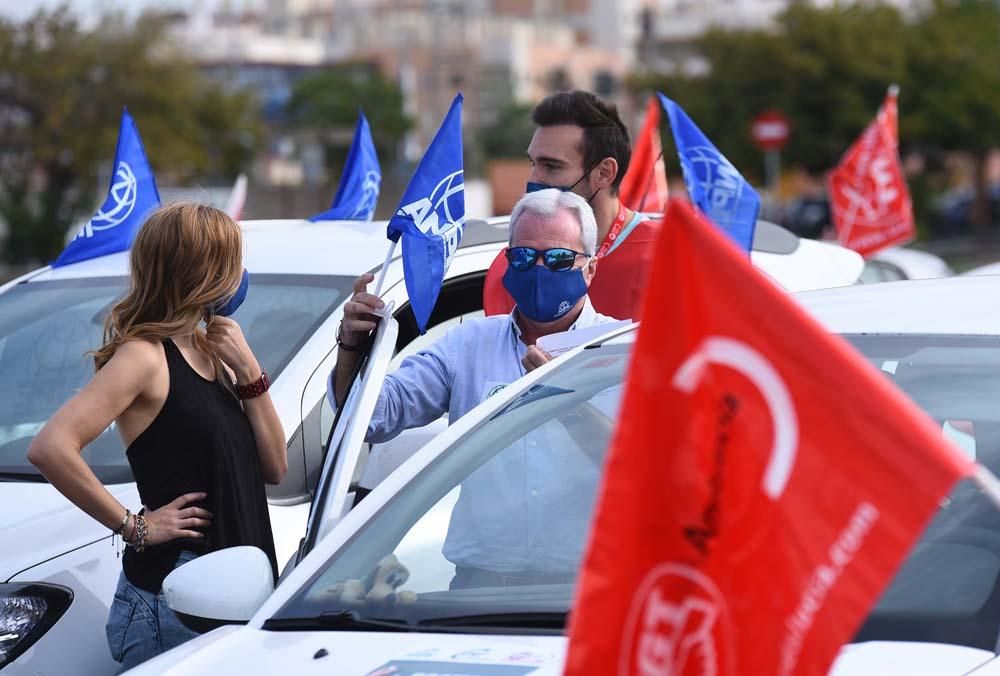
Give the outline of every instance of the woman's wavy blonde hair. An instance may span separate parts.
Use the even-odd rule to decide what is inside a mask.
[[[119,346],[130,340],[147,340],[159,342],[170,336],[193,333],[195,346],[211,357],[219,382],[228,382],[221,362],[209,347],[198,322],[210,316],[214,305],[234,293],[242,279],[242,233],[237,223],[224,212],[209,206],[188,202],[179,202],[162,206],[153,213],[139,230],[131,249],[129,290],[126,296],[114,306],[105,322],[103,346],[92,353],[97,371],[109,362]]]

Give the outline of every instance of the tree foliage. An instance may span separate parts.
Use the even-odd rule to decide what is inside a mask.
[[[348,64],[328,68],[305,76],[296,82],[288,104],[289,120],[294,127],[316,133],[325,146],[327,165],[331,170],[338,170],[344,165],[359,111],[363,111],[369,122],[380,163],[384,166],[394,163],[402,141],[412,122],[404,113],[402,92],[398,84],[386,79],[366,65]]]
[[[166,18],[147,13],[131,22],[120,15],[105,16],[96,30],[86,30],[66,7],[52,11],[41,11],[21,24],[0,19],[0,217],[9,228],[2,254],[12,261],[49,261],[61,251],[70,224],[90,215],[103,197],[98,175],[107,176],[113,157],[122,108],[126,105],[136,120],[151,162],[161,183],[234,176],[252,158],[260,131],[254,100],[245,93],[219,91],[202,78],[196,66],[170,43]]]
[[[981,152],[1000,143],[1000,8],[991,0],[933,0],[915,15],[904,16],[893,6],[876,3],[836,3],[821,8],[805,2],[792,3],[769,30],[710,30],[695,45],[710,66],[705,75],[642,73],[631,80],[633,91],[660,89],[680,103],[712,139],[737,165],[755,168],[760,165],[760,152],[753,147],[749,131],[753,117],[767,108],[782,110],[792,122],[792,136],[784,154],[785,163],[819,173],[831,168],[871,120],[891,83],[900,83],[901,143],[904,149]]]

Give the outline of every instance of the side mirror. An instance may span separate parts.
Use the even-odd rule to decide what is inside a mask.
[[[246,623],[274,590],[273,571],[267,555],[260,548],[249,546],[238,546],[217,551],[199,557],[173,570],[165,579],[162,586],[167,605],[177,613],[199,620],[207,620],[219,623]]]

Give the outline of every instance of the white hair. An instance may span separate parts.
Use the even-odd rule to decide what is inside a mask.
[[[552,188],[525,194],[515,206],[510,217],[509,232],[509,245],[513,244],[516,223],[525,213],[552,218],[561,209],[572,213],[580,226],[583,253],[592,256],[596,253],[597,227],[593,210],[584,198],[572,192],[565,192]]]

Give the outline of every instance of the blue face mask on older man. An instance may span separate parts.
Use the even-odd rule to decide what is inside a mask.
[[[510,247],[507,251],[508,268],[503,277],[503,285],[513,298],[519,311],[529,319],[541,323],[556,321],[570,311],[588,291],[582,268],[575,267],[575,259],[586,254],[563,248],[556,248],[542,251],[529,247]],[[543,265],[536,264],[540,256],[543,260]]]

